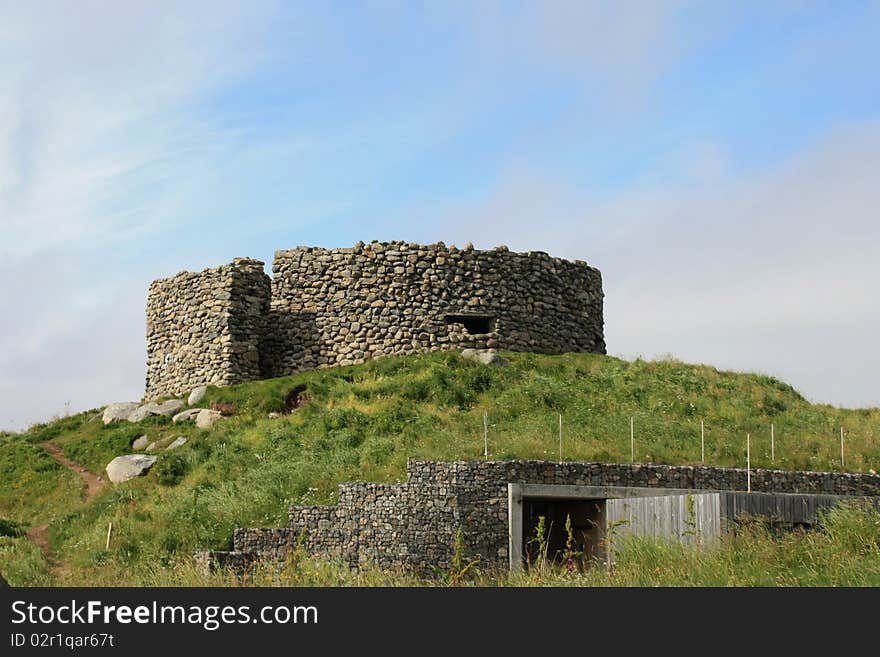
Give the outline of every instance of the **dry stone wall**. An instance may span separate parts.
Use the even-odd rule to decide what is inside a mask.
[[[301,539],[308,553],[340,559],[354,569],[369,562],[384,568],[400,568],[428,574],[435,568],[447,568],[453,555],[454,538],[459,526],[464,530],[464,557],[502,568],[508,564],[507,483],[594,486],[616,486],[708,490],[746,490],[746,469],[710,467],[590,463],[562,463],[526,460],[446,462],[412,460],[408,463],[406,484],[348,483],[339,486],[339,504],[330,506],[291,506],[287,528],[235,530],[233,552],[201,552],[202,562],[217,565],[240,565],[264,557],[283,560],[291,546]],[[751,490],[758,492],[831,494],[850,496],[880,496],[880,475],[752,469]]]
[[[147,306],[147,346],[146,399],[180,394],[203,384],[228,385],[261,378],[259,347],[264,335],[270,297],[270,278],[263,272],[264,263],[250,259],[236,259],[230,264],[196,273],[183,272],[173,277],[154,281],[150,287]]]
[[[396,242],[374,242],[337,250],[303,247],[276,252],[271,283],[258,260],[238,259],[230,265],[153,282],[147,306],[147,398],[179,393],[203,383],[226,385],[322,367],[355,364],[376,357],[468,348],[556,353],[569,352],[605,353],[601,272],[580,261],[567,261],[542,252],[514,253],[503,247],[487,250]]]
[[[581,261],[570,262],[541,252],[513,253],[504,247],[488,250],[395,242],[387,243],[372,242],[347,249],[330,250],[306,247],[276,252],[273,269],[270,352],[274,375],[325,366],[354,364],[375,357],[451,349],[475,348],[554,353],[567,352],[605,352],[603,333],[603,296],[600,272]]]

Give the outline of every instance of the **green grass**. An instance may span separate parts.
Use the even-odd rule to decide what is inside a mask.
[[[564,415],[564,457],[569,460],[630,461],[629,419],[635,417],[637,461],[660,463],[699,463],[699,420],[705,420],[707,463],[719,465],[744,465],[746,431],[752,434],[752,465],[770,467],[769,427],[776,427],[776,468],[840,471],[839,426],[846,430],[846,470],[863,471],[880,467],[880,409],[849,410],[811,404],[784,382],[759,374],[737,374],[671,360],[630,362],[591,354],[560,355],[508,354],[510,367],[490,369],[450,353],[377,360],[358,366],[323,370],[227,388],[210,388],[202,406],[217,402],[234,405],[235,413],[205,432],[190,423],[176,426],[164,417],[104,427],[97,409],[33,427],[23,434],[0,435],[0,518],[29,527],[49,522],[58,568],[17,568],[15,561],[34,559],[23,547],[0,551],[0,571],[13,583],[87,584],[102,581],[133,585],[192,580],[190,553],[195,547],[229,548],[234,526],[282,526],[290,503],[333,503],[338,483],[353,480],[390,481],[404,478],[406,459],[481,459],[483,411],[489,413],[489,458],[558,458],[558,416]],[[51,439],[71,458],[97,473],[143,433],[153,440],[186,435],[189,444],[163,456],[147,476],[106,489],[86,506],[80,480],[46,456],[37,443]],[[286,397],[293,389],[305,390],[311,401],[277,420],[266,415],[284,410]],[[104,549],[108,522],[114,527],[110,550]],[[18,545],[24,538],[0,539]]]
[[[140,584],[150,586],[480,586],[698,587],[819,586],[880,587],[880,514],[875,510],[842,505],[827,512],[812,532],[775,535],[761,523],[745,524],[737,534],[723,537],[720,545],[709,551],[659,539],[631,537],[623,541],[616,552],[613,571],[600,566],[581,572],[568,572],[564,567],[547,565],[519,573],[490,570],[468,569],[461,578],[451,570],[431,579],[420,579],[408,573],[384,570],[368,565],[354,572],[339,561],[311,558],[298,551],[293,551],[285,564],[261,562],[243,576],[227,571],[203,574],[185,559],[167,567],[145,564],[139,570]],[[110,586],[119,584],[114,572],[97,571],[91,585]]]

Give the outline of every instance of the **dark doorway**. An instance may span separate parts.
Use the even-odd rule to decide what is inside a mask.
[[[445,321],[447,325],[458,324],[463,325],[466,332],[470,334],[485,334],[493,332],[495,327],[495,318],[489,315],[467,314],[459,315],[445,315]]]
[[[572,500],[536,499],[523,499],[523,535],[522,540],[524,561],[528,567],[539,560],[540,542],[538,538],[538,531],[542,517],[544,521],[544,544],[548,561],[558,564],[568,561],[567,552],[568,533],[566,529],[566,523],[569,518],[573,543],[573,552],[578,553],[574,560],[580,570],[596,560],[604,559],[605,500],[595,499]]]

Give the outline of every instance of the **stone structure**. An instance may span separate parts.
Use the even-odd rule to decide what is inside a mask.
[[[263,262],[250,259],[236,259],[231,264],[197,273],[182,272],[172,278],[156,280],[151,284],[147,304],[147,349],[146,398],[180,394],[202,384],[228,385],[261,378],[259,347],[263,334],[270,301],[270,278],[263,272]]]
[[[263,273],[263,262],[239,258],[230,265],[153,282],[147,306],[147,398],[179,394],[201,384],[227,385],[284,375],[315,368],[359,363],[376,357],[468,348],[554,353],[571,352],[605,353],[601,272],[580,261],[565,261],[542,252],[514,253],[503,247],[487,250],[395,242],[374,242],[337,250],[303,247],[276,252],[271,279]]]
[[[308,553],[341,559],[354,569],[368,561],[382,568],[400,568],[423,572],[448,567],[453,553],[454,538],[459,527],[463,529],[465,557],[489,566],[506,567],[515,563],[508,552],[511,537],[510,494],[512,486],[533,485],[605,488],[596,494],[619,498],[627,494],[624,488],[643,491],[745,491],[748,483],[746,469],[712,467],[531,461],[518,460],[500,461],[438,462],[410,460],[405,483],[341,483],[337,506],[290,506],[288,527],[267,529],[235,529],[232,552],[201,552],[198,556],[204,565],[231,565],[239,568],[261,558],[284,560],[289,547],[301,539]],[[751,491],[762,492],[813,494],[827,499],[833,496],[880,496],[880,475],[788,471],[756,469],[751,471]]]

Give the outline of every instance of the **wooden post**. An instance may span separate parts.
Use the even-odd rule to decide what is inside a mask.
[[[750,471],[750,435],[751,434],[747,433],[747,492],[751,493],[751,485],[750,480],[751,482]]]
[[[488,426],[487,411],[484,410],[484,459],[488,459]]]
[[[112,530],[112,522],[108,523],[108,528],[106,540],[105,550],[109,550],[110,543]]]
[[[705,465],[705,450],[704,429],[704,420],[701,419],[701,463]]]
[[[634,462],[634,419],[631,415],[631,462]]]
[[[842,426],[840,428],[840,442],[841,460],[841,464],[842,468],[845,467],[844,443],[844,430]]]
[[[560,412],[559,417],[559,460],[561,463],[563,459],[562,452],[563,439],[562,436],[562,415]]]
[[[773,423],[771,423],[771,463],[775,463],[775,428]]]

